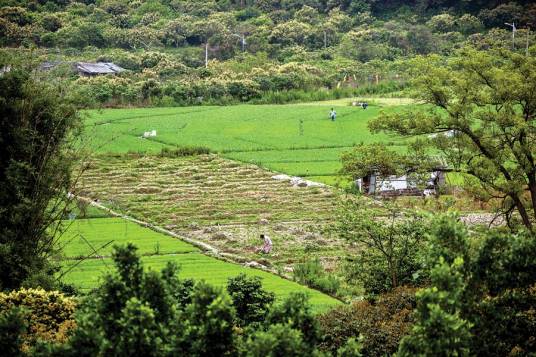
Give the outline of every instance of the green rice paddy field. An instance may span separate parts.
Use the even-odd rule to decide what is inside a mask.
[[[368,121],[377,116],[381,110],[396,110],[402,106],[387,106],[383,107],[371,105],[366,111],[339,101],[334,103],[278,105],[261,105],[213,106],[170,108],[113,109],[98,111],[89,111],[86,120],[86,137],[89,148],[99,153],[158,152],[163,148],[172,148],[184,146],[205,146],[229,158],[245,162],[257,164],[270,170],[332,183],[340,166],[340,153],[349,150],[356,144],[380,141],[402,148],[400,140],[382,134],[372,135],[367,128]],[[335,122],[328,120],[328,113],[333,105],[338,115]],[[157,136],[145,139],[141,138],[144,131],[157,130]]]
[[[131,242],[137,246],[145,267],[148,269],[161,270],[168,261],[173,261],[180,265],[180,277],[199,279],[218,286],[225,286],[227,279],[242,273],[252,276],[260,276],[266,289],[275,293],[279,299],[287,296],[293,291],[303,291],[309,294],[313,306],[316,311],[325,311],[331,306],[338,304],[338,300],[316,291],[269,273],[235,264],[225,262],[203,254],[199,249],[185,242],[156,232],[119,218],[93,218],[70,221],[67,231],[61,237],[59,243],[64,248],[63,269],[66,273],[64,279],[67,283],[71,283],[83,290],[95,287],[104,273],[113,270],[113,264],[110,257],[113,245]],[[80,257],[90,257],[82,262]]]

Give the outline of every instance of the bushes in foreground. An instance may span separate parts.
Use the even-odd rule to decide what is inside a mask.
[[[293,274],[295,280],[301,284],[306,285],[312,288],[317,289],[331,295],[336,295],[340,285],[340,281],[335,276],[330,274],[325,271],[317,257],[315,258],[298,264],[294,267]]]
[[[317,354],[320,340],[319,325],[304,294],[292,294],[284,301],[274,304],[274,296],[263,289],[258,278],[248,278],[244,274],[229,280],[227,292],[202,282],[178,279],[176,266],[170,263],[160,272],[144,271],[134,246],[128,245],[117,249],[112,255],[117,270],[104,278],[102,285],[81,301],[76,318],[76,326],[70,330],[67,341],[59,339],[39,342],[28,354],[40,356],[91,356],[100,355],[123,356],[132,355],[155,356],[185,355],[194,356],[220,356],[224,355],[249,356]],[[0,315],[0,345],[20,353],[25,331],[25,324],[14,325],[11,321],[25,320],[19,311],[10,309]],[[51,301],[42,301],[41,307],[55,306]],[[24,292],[14,292],[15,297]],[[48,316],[43,312],[42,319]]]
[[[65,342],[69,336],[69,332],[75,327],[74,317],[76,306],[76,302],[75,298],[67,297],[60,293],[55,291],[47,291],[40,289],[24,289],[7,293],[0,293],[0,315],[8,316],[12,323],[21,320],[17,324],[21,330],[19,335],[21,340],[20,344],[22,349],[27,350],[33,346],[39,340],[61,343]]]
[[[345,305],[336,308],[323,315],[319,319],[323,337],[322,348],[334,353],[352,338],[362,335],[362,355],[367,356],[389,355],[396,352],[400,341],[409,331],[413,323],[413,310],[416,305],[415,293],[417,289],[406,287],[398,287],[391,292],[383,295],[376,302],[362,301],[356,302],[349,306]]]
[[[456,221],[453,217],[443,216],[436,220],[432,230],[426,258],[430,276],[430,285],[417,293],[417,305],[414,316],[415,323],[409,334],[402,340],[399,351],[399,356],[430,355],[477,355],[482,356],[531,355],[536,349],[536,320],[534,316],[534,306],[536,306],[536,276],[532,272],[536,270],[536,238],[533,233],[515,233],[498,230],[488,230],[470,236],[464,224]]]
[[[529,355],[536,350],[536,326],[534,316],[536,278],[532,272],[536,269],[536,240],[533,234],[487,231],[470,236],[465,227],[453,217],[442,216],[431,224],[422,266],[429,271],[429,281],[422,290],[400,286],[373,299],[338,307],[318,318],[313,313],[305,295],[295,294],[280,302],[274,302],[274,296],[263,289],[258,278],[249,278],[243,275],[230,279],[226,292],[205,283],[179,279],[175,265],[169,264],[160,272],[144,271],[132,245],[117,249],[113,256],[117,271],[106,276],[102,285],[80,303],[76,319],[76,326],[69,330],[68,338],[38,342],[33,350],[25,347],[25,334],[31,324],[20,309],[29,294],[25,291],[12,293],[14,297],[7,300],[17,307],[0,312],[0,347],[14,355],[27,351],[31,355],[44,356],[141,355],[154,356],[172,355],[293,356],[312,355],[371,356],[396,354],[400,356],[426,355]],[[45,315],[55,301],[44,299],[34,313]],[[39,315],[35,320],[53,318]]]
[[[424,274],[426,279],[408,280],[418,286],[424,286],[413,296],[397,297],[399,290],[388,284],[384,285],[385,291],[369,296],[370,300],[334,310],[321,318],[325,347],[333,351],[349,338],[361,334],[363,338],[363,355],[379,355],[395,353],[400,356],[471,355],[499,356],[510,355],[531,355],[536,349],[536,320],[533,315],[536,304],[536,276],[532,272],[536,270],[536,238],[533,233],[522,232],[516,233],[500,229],[474,231],[470,234],[464,224],[458,221],[455,215],[438,216],[425,226],[418,227],[414,232],[420,232],[417,240],[407,246],[418,263],[418,268],[410,277],[414,278]],[[365,250],[382,248],[386,253],[395,252],[394,258],[400,256],[394,243],[398,229],[406,225],[402,222],[382,228],[367,219],[348,220],[346,233],[357,238],[365,230],[377,238]],[[389,265],[375,264],[374,269],[389,277]],[[392,227],[396,228],[393,235],[384,235],[393,239],[383,240],[384,233],[392,231]],[[367,274],[361,282],[375,281]],[[411,217],[405,216],[398,219],[411,221]],[[375,246],[374,242],[381,242],[382,246]],[[356,218],[353,213],[346,218]]]

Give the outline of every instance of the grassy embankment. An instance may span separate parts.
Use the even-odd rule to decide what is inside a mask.
[[[277,294],[278,299],[283,298],[295,291],[303,291],[308,293],[315,310],[323,311],[338,303],[338,301],[317,291],[305,287],[272,274],[238,265],[225,262],[203,254],[198,248],[177,239],[155,232],[119,218],[94,218],[71,221],[66,233],[62,235],[59,243],[64,246],[64,254],[63,269],[67,270],[72,269],[65,275],[65,281],[85,290],[95,287],[105,272],[111,271],[113,264],[110,258],[113,244],[125,244],[132,241],[137,247],[145,267],[148,269],[161,270],[169,260],[180,265],[180,277],[201,280],[219,286],[225,286],[227,279],[242,273],[262,277],[265,288]],[[91,257],[80,263],[80,257]],[[94,254],[93,247],[97,250],[98,254]],[[105,245],[104,249],[98,249]]]

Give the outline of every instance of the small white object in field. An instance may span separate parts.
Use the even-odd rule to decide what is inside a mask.
[[[307,183],[307,187],[325,187],[325,184],[324,184],[317,182],[306,180],[304,181]]]
[[[290,183],[294,186],[298,186],[300,182],[304,181],[303,180],[302,178],[298,177],[292,177],[290,181]]]
[[[291,176],[283,174],[278,175],[272,176],[272,179],[279,181],[290,181],[290,184],[295,187],[326,187],[323,183],[306,180],[302,179],[301,177]]]
[[[262,269],[266,269],[266,266],[263,265],[255,261],[245,262],[244,266],[249,267],[257,268]]]
[[[272,179],[280,181],[290,181],[290,184],[296,187],[325,187],[326,185],[317,182],[306,180],[302,178],[298,177],[293,177],[283,174],[277,174],[279,175],[272,176]]]
[[[290,181],[291,179],[291,177],[287,175],[283,174],[279,174],[279,175],[272,176],[272,179],[282,181]]]
[[[212,239],[219,240],[223,239],[227,239],[229,238],[227,234],[224,232],[219,232],[214,234],[213,233]]]
[[[144,132],[143,137],[144,138],[152,137],[156,137],[157,135],[157,134],[156,130],[150,130],[152,131],[148,131]]]
[[[302,187],[324,187],[325,185],[321,183],[305,180],[299,177],[293,177],[290,181],[293,186]]]

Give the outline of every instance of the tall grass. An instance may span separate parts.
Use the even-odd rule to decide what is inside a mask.
[[[326,272],[319,261],[318,257],[315,258],[296,265],[294,268],[294,279],[300,283],[319,290],[333,296],[336,294],[340,286],[340,283],[336,277]]]
[[[402,91],[406,86],[404,83],[392,81],[375,84],[371,84],[356,88],[345,87],[341,88],[337,88],[330,90],[325,89],[305,90],[271,91],[264,92],[261,97],[251,100],[250,103],[255,104],[280,104],[321,101],[346,98],[364,95],[375,95],[392,93]]]
[[[158,156],[161,157],[173,158],[180,157],[192,156],[208,154],[211,152],[209,148],[202,146],[197,146],[191,147],[185,146],[183,147],[179,147],[175,149],[162,148]]]

